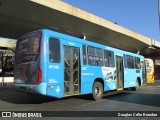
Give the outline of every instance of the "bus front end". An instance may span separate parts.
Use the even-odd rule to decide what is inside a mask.
[[[147,78],[147,83],[154,83],[154,63],[152,59],[145,59],[146,66]]]
[[[29,33],[29,34],[23,36],[17,41],[16,50],[15,62],[14,71],[14,83],[16,90],[26,92],[33,93],[46,94],[46,89],[45,91],[46,86],[47,86],[45,82],[42,81],[42,77],[41,58],[40,48],[41,42],[41,32],[38,31],[38,32]]]

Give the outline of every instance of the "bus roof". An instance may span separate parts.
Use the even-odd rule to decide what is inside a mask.
[[[130,55],[138,57],[145,58],[141,55],[133,53],[123,50],[122,50],[115,48],[104,45],[98,43],[92,42],[89,40],[85,39],[85,40],[81,38],[79,38],[65,34],[50,30],[46,29],[41,29],[43,30],[39,30],[37,31],[41,31],[46,34],[52,36],[63,39],[69,40],[73,42],[77,42],[83,44],[95,47],[108,50],[119,52]]]

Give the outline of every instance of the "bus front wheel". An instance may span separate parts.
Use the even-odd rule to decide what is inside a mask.
[[[101,83],[99,82],[95,82],[93,86],[92,93],[94,100],[96,100],[97,101],[102,99],[103,93],[103,87]]]

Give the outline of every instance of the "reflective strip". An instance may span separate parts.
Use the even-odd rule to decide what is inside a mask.
[[[69,67],[70,67],[70,65],[66,59],[64,59],[64,60]]]
[[[64,81],[66,86],[69,87],[69,84],[66,82],[71,82],[69,81]]]

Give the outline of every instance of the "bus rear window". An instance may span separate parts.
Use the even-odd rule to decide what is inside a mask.
[[[16,64],[19,64],[29,62],[36,61],[37,58],[39,53],[40,46],[39,46],[40,44],[41,32],[33,32],[35,33],[28,34],[24,36],[23,36],[18,40],[16,48]]]

